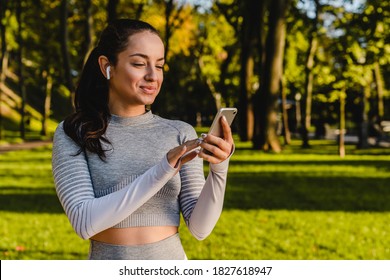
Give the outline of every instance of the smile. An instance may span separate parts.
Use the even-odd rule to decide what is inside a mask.
[[[143,86],[139,87],[146,93],[148,94],[152,94],[156,92],[157,91],[157,87],[153,86]]]

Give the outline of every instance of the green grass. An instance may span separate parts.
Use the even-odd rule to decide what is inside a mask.
[[[385,260],[390,259],[390,241],[388,225],[390,218],[390,149],[355,150],[353,146],[347,146],[347,156],[341,160],[337,154],[337,146],[328,141],[312,141],[313,145],[310,149],[301,150],[296,140],[279,155],[250,150],[250,143],[237,143],[237,149],[231,160],[230,169],[223,213],[212,234],[203,241],[197,241],[182,224],[180,229],[183,245],[190,259],[346,259]],[[73,231],[55,195],[51,173],[51,148],[47,147],[36,150],[0,153],[0,259],[86,259],[88,250],[88,241],[81,240]]]

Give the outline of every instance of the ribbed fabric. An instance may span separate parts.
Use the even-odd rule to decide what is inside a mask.
[[[189,228],[197,239],[203,239],[210,233],[218,219],[222,210],[228,164],[228,159],[220,164],[210,165],[210,171],[207,182],[204,177],[202,160],[197,158],[183,165],[179,172],[169,165],[166,155],[169,150],[189,140],[197,138],[195,131],[191,126],[183,122],[164,119],[156,116],[149,111],[143,115],[130,118],[112,116],[105,135],[112,145],[105,145],[107,158],[105,163],[96,155],[88,152],[76,155],[79,148],[64,132],[61,123],[57,129],[54,137],[52,162],[54,180],[59,199],[75,231],[83,238],[87,239],[101,231],[111,227],[120,228],[126,227],[179,225],[181,211]]]
[[[187,259],[186,255],[182,246],[179,234],[178,233],[160,241],[149,244],[137,245],[130,246],[109,244],[93,240],[91,240],[90,246],[89,259],[92,260],[183,260]]]

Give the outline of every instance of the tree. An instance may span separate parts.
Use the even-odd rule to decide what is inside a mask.
[[[277,152],[281,152],[281,146],[276,132],[277,116],[277,103],[281,88],[280,87],[283,70],[283,61],[286,32],[286,15],[290,1],[279,0],[271,2],[268,23],[268,31],[266,43],[264,71],[261,80],[260,90],[256,101],[259,109],[255,118],[255,132],[252,143],[255,149],[270,150]]]
[[[73,108],[73,100],[75,87],[73,81],[71,67],[71,63],[69,53],[68,43],[69,43],[67,22],[68,16],[68,0],[61,0],[60,13],[60,40],[62,57],[64,70],[65,80],[65,84],[67,88],[70,93],[70,98],[69,103]]]
[[[251,0],[251,1],[242,1],[242,8],[243,20],[241,28],[240,44],[241,50],[240,60],[241,64],[240,75],[239,109],[240,140],[245,141],[252,140],[254,128],[254,114],[252,97],[257,89],[259,83],[257,79],[260,74],[257,65],[262,65],[261,59],[263,56],[263,50],[260,38],[261,31],[260,29],[263,25],[264,27],[263,20],[265,12],[266,2],[264,1]]]
[[[22,15],[23,11],[22,7],[23,5],[22,0],[18,0],[16,4],[16,14],[18,25],[17,42],[18,40],[18,53],[17,57],[18,69],[18,74],[19,80],[18,85],[19,85],[18,89],[21,96],[20,119],[20,134],[22,139],[25,139],[25,134],[26,130],[25,126],[26,122],[26,92],[24,82],[24,71],[23,56],[24,44],[22,36],[22,32],[23,28],[22,26],[23,22],[23,18]]]
[[[7,1],[3,0],[0,0],[0,30],[1,48],[0,67],[1,71],[0,76],[0,140],[2,139],[3,131],[3,122],[2,101],[2,94],[3,96],[2,88],[4,84],[8,65],[8,53],[6,41],[6,25],[4,22],[6,18],[5,15],[7,8]]]
[[[374,119],[380,120],[380,116],[384,113],[381,108],[384,108],[382,98],[384,90],[382,85],[380,66],[390,62],[390,51],[386,45],[386,27],[389,28],[389,21],[387,15],[389,15],[388,4],[381,1],[369,0],[360,10],[351,12],[344,11],[335,23],[337,27],[344,31],[339,38],[344,50],[343,56],[345,60],[345,72],[344,76],[348,83],[349,92],[354,88],[355,96],[355,102],[357,105],[357,113],[355,119],[359,140],[356,148],[369,148],[369,142],[368,144],[369,129]]]
[[[82,2],[83,4],[83,12],[85,16],[84,21],[83,19],[84,25],[84,32],[85,36],[83,47],[84,48],[85,58],[83,62],[83,64],[85,63],[88,56],[90,52],[93,48],[93,39],[94,35],[93,22],[92,9],[92,5],[91,0],[86,0]]]
[[[53,79],[51,69],[48,71],[43,71],[42,75],[43,77],[46,81],[44,92],[45,92],[45,96],[43,109],[42,116],[42,124],[41,135],[43,136],[47,136],[48,134],[47,124],[50,116],[51,102],[52,91],[53,83]]]
[[[107,22],[109,22],[116,19],[117,17],[117,9],[119,2],[119,0],[108,0],[107,9]]]
[[[229,93],[229,88],[226,84],[230,76],[229,67],[231,62],[236,54],[236,44],[235,33],[231,26],[226,22],[224,17],[220,17],[217,10],[216,13],[203,15],[199,15],[199,27],[197,44],[194,48],[194,55],[197,62],[200,80],[206,85],[214,100],[215,106],[215,110],[213,107],[213,113],[223,106],[230,106],[226,104],[231,103],[231,96]],[[198,113],[203,114],[207,113],[199,109]]]
[[[321,6],[318,0],[313,0],[315,8],[315,16],[312,20],[310,25],[313,26],[309,32],[309,46],[307,50],[305,68],[305,79],[304,96],[304,101],[302,109],[303,114],[302,117],[301,131],[302,139],[302,147],[306,148],[310,146],[309,143],[309,139],[308,135],[311,124],[311,111],[312,105],[313,85],[313,81],[314,73],[313,75],[314,60],[318,45],[318,36],[319,28],[318,26],[319,22],[319,18],[321,11]]]

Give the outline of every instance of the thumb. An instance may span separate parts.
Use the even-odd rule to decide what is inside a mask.
[[[175,148],[168,152],[168,156],[167,154],[169,164],[175,168],[177,168],[180,162],[180,158],[184,155],[187,150],[187,146],[183,145]]]

